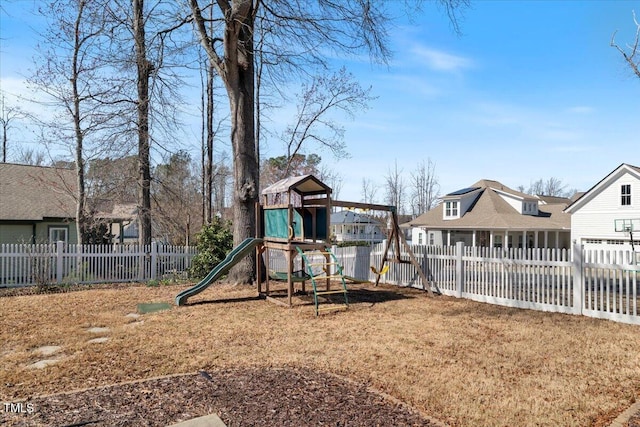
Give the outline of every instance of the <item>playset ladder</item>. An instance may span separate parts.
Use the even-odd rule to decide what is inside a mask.
[[[315,311],[317,317],[320,311],[332,310],[348,308],[348,300],[347,289],[342,267],[333,253],[327,248],[323,251],[313,251],[313,254],[318,254],[323,256],[323,262],[310,262],[305,252],[299,247],[295,247],[301,256],[304,264],[311,279],[313,287]],[[319,307],[319,296],[337,295],[342,294],[344,298],[344,304]],[[331,290],[329,286],[329,281],[333,279],[339,279],[343,289],[335,290]],[[327,284],[327,290],[318,290],[318,280],[326,280]],[[322,266],[322,273],[315,274],[314,267]],[[333,269],[333,275],[331,272]]]

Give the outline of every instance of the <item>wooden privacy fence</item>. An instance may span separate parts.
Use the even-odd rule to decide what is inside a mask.
[[[186,271],[191,265],[191,261],[196,253],[196,247],[163,245],[156,243],[144,246],[136,245],[67,245],[62,242],[51,244],[8,244],[0,245],[0,286],[19,286],[57,284],[131,282],[141,282],[158,279],[168,274],[176,274]]]
[[[412,249],[434,289],[438,289],[442,294],[483,302],[519,308],[576,314],[634,324],[640,324],[640,315],[638,311],[638,300],[640,289],[640,266],[635,264],[632,251],[620,251],[586,250],[580,245],[574,245],[571,250],[548,249],[512,249],[465,247],[461,241],[455,246],[446,247],[414,245]],[[369,266],[379,269],[383,254],[384,243],[369,248],[361,247],[333,248],[334,253],[343,266],[345,273],[358,279],[374,281],[376,277]],[[389,263],[389,269],[380,282],[402,286],[422,287],[417,270],[411,264]],[[408,256],[401,252],[400,259],[408,260]]]

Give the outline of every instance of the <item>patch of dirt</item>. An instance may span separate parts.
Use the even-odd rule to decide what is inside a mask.
[[[25,412],[31,407],[33,413],[22,413],[0,412],[0,424],[11,426],[52,426],[75,425],[100,426],[165,426],[189,419],[213,413],[217,414],[227,426],[300,426],[304,425],[365,426],[440,426],[438,422],[426,418],[410,408],[368,388],[365,384],[358,384],[335,376],[309,370],[289,369],[238,369],[160,378],[43,397],[28,399],[22,407]]]

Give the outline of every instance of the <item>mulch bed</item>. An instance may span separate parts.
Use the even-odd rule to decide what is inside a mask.
[[[33,408],[33,413],[13,413],[0,410],[0,425],[23,426],[164,426],[215,412],[228,426],[292,426],[315,425],[350,426],[439,426],[438,421],[430,420],[403,404],[354,382],[334,376],[308,370],[290,369],[241,369],[166,377],[68,393],[27,399],[22,409]]]
[[[628,421],[626,425],[626,427],[640,427],[640,412],[638,412],[632,416]]]

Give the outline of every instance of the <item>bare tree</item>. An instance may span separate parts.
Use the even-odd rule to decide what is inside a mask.
[[[3,94],[0,94],[0,125],[2,129],[2,163],[6,163],[7,159],[7,151],[8,133],[13,122],[18,119],[24,116],[24,115],[20,108],[15,106],[7,105],[6,100]]]
[[[368,52],[374,60],[386,60],[389,56],[386,40],[386,27],[391,18],[383,2],[358,1],[348,2],[293,2],[286,0],[275,0],[268,2],[257,0],[220,0],[206,7],[216,7],[218,12],[213,20],[215,32],[207,26],[206,12],[201,8],[198,0],[185,0],[189,5],[196,33],[199,39],[226,88],[231,112],[231,134],[234,164],[234,209],[233,232],[235,244],[255,233],[255,206],[260,188],[255,133],[255,92],[254,31],[256,18],[259,13],[266,29],[261,35],[263,59],[280,71],[279,76],[280,80],[290,80],[296,73],[300,74],[314,66],[328,68],[328,53],[351,53]],[[249,283],[255,276],[255,260],[250,257],[238,264],[229,274],[230,282]],[[460,1],[442,1],[449,10]],[[287,67],[292,73],[282,73]],[[272,56],[283,60],[269,60]]]
[[[294,123],[288,126],[281,137],[286,146],[286,154],[289,161],[285,167],[284,174],[289,175],[292,159],[305,146],[312,142],[323,148],[328,149],[338,158],[348,157],[344,140],[344,127],[332,116],[338,110],[352,118],[356,112],[367,108],[370,100],[374,99],[370,94],[371,88],[364,89],[356,82],[351,74],[344,67],[329,77],[322,76],[315,76],[309,85],[304,84],[297,108],[297,113]]]
[[[626,50],[620,47],[615,41],[616,31],[612,36],[610,45],[618,50],[622,55],[624,59],[637,77],[640,77],[640,59],[638,59],[640,40],[640,23],[637,19],[634,11],[632,13],[634,22],[636,26],[636,30],[635,37],[634,41],[632,45],[627,45]]]
[[[554,177],[550,177],[545,183],[544,192],[543,194],[551,196],[564,197],[566,196],[566,189],[567,185],[562,183],[560,179]]]
[[[197,219],[197,200],[199,196],[196,190],[198,177],[192,164],[190,155],[185,151],[181,150],[165,158],[164,162],[155,167],[152,189],[152,199],[154,203],[154,226],[157,230],[157,234],[173,244],[189,244],[196,231],[200,229],[201,223]]]
[[[385,199],[387,204],[395,206],[398,214],[404,214],[404,206],[406,190],[406,186],[402,174],[402,169],[398,169],[397,160],[395,160],[393,169],[389,168],[386,176],[385,177],[385,187],[386,195]]]
[[[149,117],[149,84],[154,67],[147,55],[145,28],[144,0],[133,0],[133,13],[132,26],[135,49],[135,61],[137,69],[137,129],[138,151],[138,183],[139,195],[138,199],[139,241],[143,246],[151,243],[151,175],[150,152]]]
[[[557,197],[568,197],[570,192],[566,190],[567,185],[562,183],[562,180],[554,177],[551,177],[545,180],[541,178],[535,181],[531,182],[530,187],[523,191],[524,186],[518,186],[519,191],[534,195],[541,195]]]
[[[47,162],[47,155],[45,152],[31,148],[25,148],[19,150],[18,154],[15,159],[16,163],[37,166],[44,166]]]
[[[417,216],[433,208],[436,204],[439,193],[440,186],[435,171],[435,164],[429,158],[426,163],[422,161],[418,164],[414,172],[411,173],[411,205],[412,215]]]
[[[340,195],[343,185],[343,179],[342,175],[338,172],[330,168],[325,165],[320,165],[317,171],[317,177],[322,181],[328,185],[332,190],[332,197],[336,199],[340,199]]]
[[[105,3],[98,1],[88,2],[84,0],[55,0],[41,7],[38,12],[49,19],[48,29],[43,35],[43,45],[40,49],[40,56],[37,69],[29,79],[30,84],[34,85],[39,92],[47,95],[58,112],[52,120],[43,121],[34,117],[46,130],[42,131],[44,142],[58,144],[62,141],[74,141],[72,149],[76,172],[76,221],[78,241],[85,244],[89,221],[85,183],[86,160],[100,149],[106,149],[109,145],[109,136],[112,120],[115,116],[108,113],[104,107],[113,94],[111,85],[103,76],[105,68],[101,58],[99,46],[107,40],[104,15]],[[89,144],[93,137],[93,151]]]
[[[207,28],[206,21],[197,0],[188,0],[197,33],[210,61],[225,85],[230,102],[232,146],[234,159],[243,159],[234,163],[234,214],[233,227],[234,243],[238,244],[243,239],[255,234],[255,202],[258,196],[259,180],[255,144],[254,121],[254,88],[253,27],[255,16],[255,7],[252,1],[222,1],[218,2],[223,24],[221,37],[216,36]],[[254,260],[250,258],[233,269],[228,276],[231,282],[250,283],[255,276]]]
[[[320,169],[321,157],[315,154],[305,155],[297,152],[293,157],[283,156],[272,157],[264,160],[261,169],[261,175],[260,179],[265,187],[274,183],[291,175],[296,176],[312,174],[321,179],[320,174]]]
[[[362,178],[362,194],[361,201],[365,203],[369,203],[371,204],[376,202],[376,194],[378,190],[377,186],[371,179],[367,178]]]
[[[176,3],[159,0],[109,0],[107,11],[110,28],[110,43],[104,48],[106,59],[115,71],[111,78],[120,95],[118,103],[122,118],[127,121],[120,137],[136,141],[138,157],[138,189],[139,241],[143,244],[150,244],[152,235],[151,222],[151,188],[152,170],[151,153],[154,148],[168,152],[172,151],[170,145],[175,138],[175,130],[181,126],[178,117],[179,108],[183,103],[180,91],[182,80],[177,70],[185,65],[182,53],[193,41],[181,36],[180,29],[188,21],[181,17]]]

